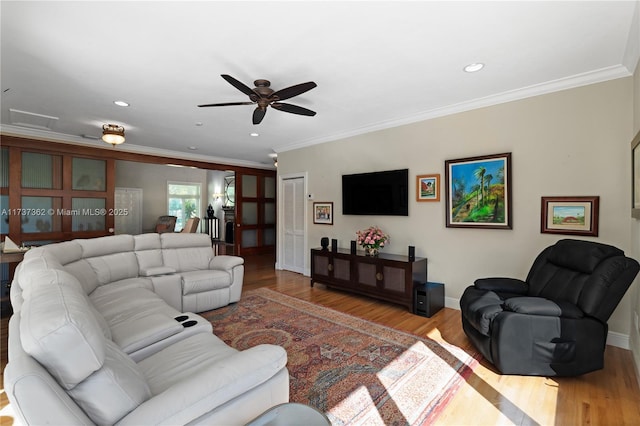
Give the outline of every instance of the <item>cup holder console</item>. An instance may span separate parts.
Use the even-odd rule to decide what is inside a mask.
[[[186,328],[194,326],[198,324],[199,323],[195,320],[189,320],[189,316],[187,315],[181,315],[174,318],[176,321],[180,322],[182,326]]]

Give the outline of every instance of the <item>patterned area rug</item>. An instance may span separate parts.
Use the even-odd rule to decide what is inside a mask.
[[[288,368],[290,375],[290,401],[308,404],[326,413],[334,425],[418,425],[434,421],[476,364],[476,360],[459,348],[396,330],[264,288],[246,292],[239,303],[203,314],[213,325],[214,333],[232,347],[242,350],[265,342],[283,346],[288,354]]]

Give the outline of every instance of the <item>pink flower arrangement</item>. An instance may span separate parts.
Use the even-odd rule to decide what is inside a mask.
[[[367,250],[371,249],[375,249],[377,250],[385,246],[385,245],[389,240],[389,236],[383,232],[379,227],[372,226],[364,230],[356,232],[357,238],[357,243]]]

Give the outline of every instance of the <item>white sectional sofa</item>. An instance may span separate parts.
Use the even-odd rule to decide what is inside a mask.
[[[25,254],[25,259],[18,267],[10,290],[14,312],[9,325],[8,365],[5,370],[5,389],[16,414],[27,424],[137,424],[243,424],[275,405],[289,401],[289,387],[286,352],[279,346],[262,345],[240,352],[228,346],[213,334],[211,324],[195,313],[220,307],[240,299],[244,269],[242,257],[214,256],[208,236],[203,234],[164,234],[122,235],[64,242],[35,248]]]

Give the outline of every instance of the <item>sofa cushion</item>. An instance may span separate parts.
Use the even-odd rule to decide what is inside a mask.
[[[190,233],[186,234],[179,233],[175,234],[171,233],[160,234],[160,238],[162,247],[163,265],[174,268],[178,272],[208,269],[210,262],[214,255],[211,245],[211,240],[207,234]]]
[[[133,235],[134,241],[134,249],[136,252],[140,251],[156,249],[161,249],[160,235],[156,233],[147,233],[143,234]]]
[[[232,280],[231,274],[225,271],[215,270],[196,270],[198,271],[182,272],[181,274],[183,287],[182,289],[183,295],[199,293],[229,287]]]
[[[76,277],[84,289],[86,294],[89,294],[95,290],[100,284],[96,272],[91,265],[86,259],[81,259],[76,261],[69,263],[64,266],[64,270]]]
[[[116,253],[130,252],[134,252],[134,239],[132,235],[124,234],[118,235],[101,237],[86,239],[80,239],[76,240],[82,248],[82,258],[89,258],[108,255]]]
[[[19,264],[16,273],[16,282],[18,282],[21,289],[24,290],[31,286],[34,276],[41,274],[42,271],[46,271],[52,269],[57,269],[62,270],[63,268],[61,264],[54,258],[48,255],[44,254],[42,256],[34,257],[25,260]]]
[[[43,246],[34,248],[26,252],[24,256],[25,260],[33,256],[34,257],[41,256],[44,254],[51,256],[58,260],[59,263],[63,265],[79,260],[83,257],[82,248],[80,244],[75,240],[71,241],[67,241]]]
[[[209,263],[214,256],[211,247],[190,247],[188,248],[168,248],[162,250],[164,265],[173,268],[178,272],[205,270],[209,268]]]
[[[238,353],[236,349],[231,348],[215,335],[207,333],[201,333],[189,337],[181,341],[179,345],[172,345],[139,362],[139,367],[144,373],[153,395],[157,395],[187,377],[196,375],[203,370],[205,365],[215,363],[220,360]]]
[[[147,276],[166,274],[175,272],[174,268],[170,268],[163,265],[163,261],[159,234],[150,233],[148,234],[142,234],[134,236],[134,241],[135,253],[138,262],[140,275]]]
[[[151,397],[150,389],[142,373],[136,364],[112,342],[105,341],[105,359],[101,368],[68,392],[76,402],[95,423],[99,425],[113,424],[121,418]]]
[[[138,265],[136,257],[133,252],[122,252],[86,259],[96,274],[98,280],[101,285],[128,278],[134,278],[138,276]]]
[[[24,350],[44,366],[56,379],[64,389],[71,389],[101,367],[105,357],[105,338],[92,310],[88,306],[85,294],[77,286],[64,284],[64,271],[50,270],[37,284],[37,291],[25,292],[25,300],[21,314],[20,332]]]
[[[132,321],[114,324],[112,331],[113,340],[125,353],[130,354],[183,331],[184,327],[173,317],[165,314],[157,314],[153,313]]]

